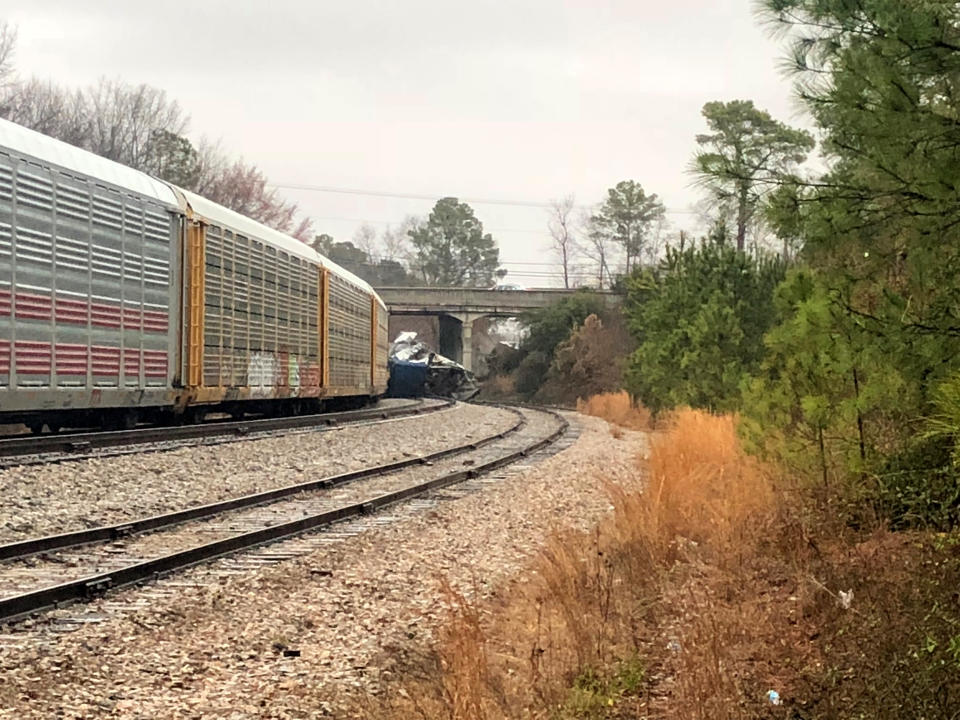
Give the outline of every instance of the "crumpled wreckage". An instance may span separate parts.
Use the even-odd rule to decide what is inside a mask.
[[[479,392],[479,388],[473,375],[460,364],[434,352],[423,343],[417,340],[417,332],[401,332],[391,346],[388,364],[390,373],[387,397],[447,397],[459,400],[468,400]]]

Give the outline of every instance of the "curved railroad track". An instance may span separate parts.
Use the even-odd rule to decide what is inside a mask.
[[[380,509],[416,497],[434,494],[450,486],[476,477],[515,462],[552,444],[568,430],[568,422],[552,410],[505,408],[516,415],[516,422],[507,429],[472,442],[425,455],[220,502],[116,525],[20,541],[0,547],[0,623],[8,623],[80,600],[96,598],[116,588],[156,580],[165,575],[201,563],[353,519],[373,515]],[[275,559],[285,559],[288,555],[281,553]]]
[[[355,410],[275,418],[264,418],[236,421],[218,421],[192,425],[150,427],[119,431],[101,431],[44,435],[11,436],[0,439],[0,469],[16,465],[31,465],[170,449],[188,444],[217,444],[267,436],[280,432],[299,431],[318,431],[342,425],[384,420],[432,412],[454,406],[454,400],[419,399]]]

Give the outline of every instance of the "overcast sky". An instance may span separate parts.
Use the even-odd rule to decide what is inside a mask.
[[[471,201],[544,202],[573,192],[584,206],[601,200],[607,187],[631,178],[664,199],[673,228],[695,229],[696,219],[689,212],[698,195],[686,173],[697,133],[705,130],[699,109],[709,100],[751,99],[781,120],[806,125],[777,66],[784,50],[755,19],[753,0],[503,0],[374,2],[200,0],[187,4],[127,1],[7,0],[0,14],[18,26],[17,70],[72,85],[89,84],[104,75],[161,87],[178,100],[191,117],[191,136],[221,138],[225,148],[259,165],[274,183],[439,197],[453,195]],[[545,210],[536,207],[470,202],[497,240],[510,278],[529,287],[551,283]],[[433,201],[286,189],[320,230],[348,240],[363,220],[381,229],[411,214],[427,215]]]

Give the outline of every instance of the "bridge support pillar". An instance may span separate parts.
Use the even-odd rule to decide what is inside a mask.
[[[469,371],[474,372],[473,326],[475,321],[484,315],[466,312],[459,312],[457,313],[450,313],[450,317],[454,318],[460,322],[460,350],[459,357],[455,358]]]
[[[466,315],[466,319],[462,320],[461,332],[462,348],[462,365],[468,370],[473,372],[473,341],[472,337],[473,327],[473,319]]]

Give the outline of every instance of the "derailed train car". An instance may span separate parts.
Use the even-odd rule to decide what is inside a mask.
[[[387,308],[369,285],[296,240],[197,195],[132,169],[0,119],[0,423],[23,422],[32,428],[86,425],[125,427],[163,415],[198,419],[213,409],[234,414],[317,411],[333,398],[358,403],[380,396],[387,388]]]

